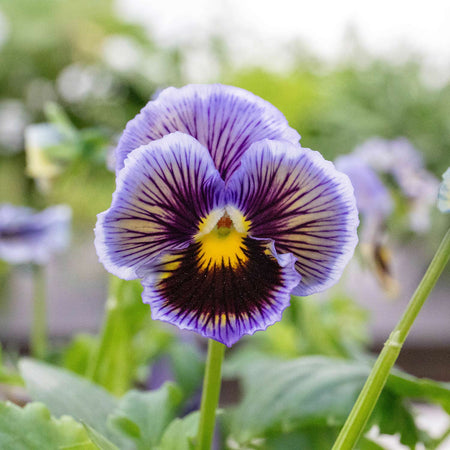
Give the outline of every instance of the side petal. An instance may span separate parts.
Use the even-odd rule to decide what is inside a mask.
[[[274,240],[278,253],[291,253],[297,258],[296,267],[303,279],[293,293],[297,295],[309,295],[326,289],[338,280],[346,264],[352,256],[357,240],[358,215],[352,186],[347,176],[337,171],[331,162],[325,161],[319,153],[283,142],[273,141],[263,141],[252,146],[242,158],[241,166],[228,183],[228,203],[241,211],[249,223],[249,235],[258,238],[269,238]]]
[[[300,137],[297,132],[289,127],[285,118],[276,108],[266,101],[245,90],[234,87],[217,84],[215,85],[188,85],[180,89],[168,88],[161,92],[156,100],[149,102],[134,119],[129,122],[119,142],[116,152],[116,170],[120,171],[129,152],[141,146],[172,132],[180,131],[194,137],[209,150],[216,167],[225,181],[238,166],[241,157],[251,144],[265,138],[287,140],[294,143],[298,142]]]
[[[180,328],[195,331],[208,338],[212,338],[230,347],[245,334],[252,334],[267,327],[280,320],[284,309],[289,305],[291,292],[301,279],[294,266],[295,260],[292,255],[278,255],[274,252],[270,241],[247,238],[242,243],[243,256],[235,265],[223,259],[221,263],[205,263],[201,245],[197,242],[184,249],[163,258],[148,271],[142,282],[144,287],[143,301],[151,305],[152,318],[172,323]]]
[[[136,271],[142,264],[146,264],[162,252],[188,246],[197,231],[200,220],[218,205],[224,185],[207,150],[193,138],[181,133],[173,133],[162,139],[141,147],[129,154],[123,170],[117,176],[117,186],[110,209],[98,215],[95,245],[100,260],[108,271],[121,278],[128,279],[138,278]]]

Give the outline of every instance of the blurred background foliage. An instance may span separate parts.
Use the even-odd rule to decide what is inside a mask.
[[[127,122],[160,90],[170,85],[181,86],[192,81],[218,82],[240,86],[266,99],[282,111],[292,127],[300,131],[302,145],[319,151],[328,159],[350,152],[367,139],[376,136],[388,139],[404,136],[423,154],[425,167],[439,177],[450,163],[450,81],[433,86],[424,78],[421,58],[403,58],[400,63],[373,58],[359,45],[356,36],[350,44],[353,51],[333,65],[314,56],[302,45],[292,42],[290,49],[292,58],[289,70],[271,70],[270,60],[263,66],[233,64],[226,35],[211,34],[207,40],[163,45],[154,40],[149,30],[121,18],[114,0],[57,0],[0,0],[0,202],[31,205],[39,208],[65,202],[73,208],[74,243],[93,238],[92,233],[97,214],[109,206],[114,188],[114,173],[107,166],[120,134]],[[35,180],[27,176],[24,135],[28,124],[52,121],[63,135],[62,145],[51,148],[51,155],[64,166],[63,175],[56,177],[44,195],[35,188]],[[193,55],[200,50],[207,56],[206,65],[214,68],[213,72],[198,70],[194,77],[190,68],[196,60]],[[436,232],[425,237],[434,244],[438,240],[446,220],[435,212],[433,221]],[[408,237],[408,228],[394,216],[388,225],[397,237]],[[331,347],[324,353],[346,353]],[[305,302],[303,314],[315,307]],[[313,353],[312,349],[303,348],[299,353]],[[323,307],[338,308],[338,302]],[[313,317],[319,313],[315,311],[308,316]]]
[[[126,123],[162,88],[196,82],[232,84],[247,89],[274,104],[302,136],[301,145],[320,151],[329,160],[348,153],[373,135],[388,139],[404,136],[423,154],[425,167],[439,178],[450,163],[450,80],[434,86],[424,79],[422,59],[412,57],[396,62],[373,58],[353,41],[354,53],[332,65],[320,60],[299,44],[292,43],[290,70],[271,70],[270,60],[263,66],[233,64],[226,36],[211,34],[206,42],[187,41],[182,44],[160,45],[146,30],[121,18],[113,0],[0,0],[0,201],[40,208],[64,202],[72,206],[74,239],[70,255],[63,263],[81,256],[88,245],[93,250],[93,231],[97,214],[109,207],[115,179],[107,163]],[[49,359],[121,396],[132,386],[158,388],[158,372],[169,371],[187,399],[198,393],[203,367],[203,357],[190,334],[175,335],[173,330],[151,321],[147,305],[141,304],[139,283],[124,284],[117,280],[106,304],[106,317],[98,335],[83,333],[74,336],[67,348],[50,355]],[[244,405],[237,413],[237,424],[242,417],[253,417],[244,407],[255,403],[252,388],[246,371],[253,361],[263,358],[305,359],[305,367],[299,366],[295,377],[316,373],[314,367],[324,362],[313,355],[356,361],[364,365],[361,373],[366,377],[367,349],[370,342],[369,313],[338,286],[327,293],[326,301],[316,302],[316,298],[294,298],[282,321],[265,331],[243,339],[225,368],[226,376],[244,379]],[[52,180],[52,188],[43,193],[36,189],[35,180],[27,176],[24,134],[28,124],[50,122],[58,126],[62,136],[62,144],[52,148],[50,154],[64,166],[63,174]],[[275,441],[266,448],[289,448],[289,442],[307,442],[308,448],[329,448],[343,417],[340,396],[334,396],[338,400],[319,413],[319,423],[330,417],[338,420],[320,434],[323,441],[313,445],[307,440],[318,435],[309,431],[310,418],[272,414],[267,420],[271,428],[264,436]],[[433,232],[424,237],[434,245],[421,245],[423,261],[413,261],[421,270],[441,237],[446,218],[436,212],[433,217]],[[278,399],[278,388],[289,392],[276,371],[279,360],[268,359],[261,373],[273,373],[275,388],[267,393]],[[427,398],[425,394],[412,396],[391,387],[383,410],[388,422],[393,397],[399,409],[406,397]],[[78,274],[72,273],[60,302],[77,301]],[[207,55],[206,65],[215,69],[191,76],[197,50]],[[396,414],[404,423],[388,433],[401,430],[405,441],[413,435],[408,413]],[[407,228],[394,217],[388,225],[397,236],[409,237]],[[309,393],[299,392],[286,405],[298,407]],[[92,268],[74,261],[81,280]],[[0,380],[16,380],[16,374],[2,373],[0,357]],[[89,300],[85,315],[99,315]],[[255,384],[257,393],[266,392],[267,385]],[[7,297],[4,287],[0,280],[0,301]],[[196,405],[198,398],[184,406],[185,412]],[[0,261],[0,277],[8,270]],[[240,448],[244,448],[246,436],[240,436]],[[415,366],[427,365],[425,359],[419,359]],[[292,435],[278,433],[285,426]],[[236,394],[232,388],[226,394],[233,399]],[[103,305],[103,297],[94,300]],[[323,372],[330,373],[325,363]]]
[[[26,180],[23,176],[23,130],[28,123],[48,121],[44,108],[48,102],[57,102],[76,128],[101,130],[99,143],[105,156],[109,146],[113,147],[126,122],[138,112],[155,92],[168,85],[181,86],[191,81],[185,69],[194,43],[175,46],[158,47],[146,31],[138,26],[123,21],[115,12],[113,1],[25,0],[13,1],[1,0],[0,6],[4,31],[0,49],[0,111],[1,183],[0,200],[18,203],[29,202]],[[226,42],[222,36],[211,36],[208,46],[209,63],[219,69],[219,76],[212,79],[205,75],[205,82],[221,82],[243,87],[268,100],[283,112],[292,126],[302,134],[302,145],[322,152],[329,159],[348,152],[371,136],[390,138],[405,136],[425,155],[426,166],[439,177],[449,163],[450,145],[450,83],[431,87],[423,80],[420,59],[411,60],[397,64],[371,58],[362,51],[332,67],[322,62],[300,47],[293,51],[293,68],[286,72],[271,71],[269,66],[236,68],[231,65]],[[108,206],[113,188],[113,176],[102,164],[77,162],[58,180],[48,199],[48,203],[67,202],[73,206],[75,221],[92,223],[97,213]]]

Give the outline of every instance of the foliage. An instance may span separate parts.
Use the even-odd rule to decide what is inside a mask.
[[[246,364],[242,361],[234,366],[233,374],[238,372],[242,378],[244,398],[232,415],[229,427],[233,441],[244,443],[256,438],[262,438],[282,443],[287,439],[316,439],[321,436],[320,444],[317,448],[331,448],[340,427],[344,422],[371,369],[371,365],[366,361],[353,361],[316,356],[312,356],[288,360],[282,360],[260,356],[259,358],[249,357]],[[388,434],[400,434],[402,443],[413,449],[417,443],[427,438],[417,427],[408,401],[412,399],[438,403],[447,409],[450,401],[450,390],[446,385],[428,380],[421,380],[397,371],[390,377],[372,417],[371,425],[377,424],[381,433]],[[323,429],[325,433],[317,433],[317,427]],[[317,444],[310,444],[313,449]]]
[[[97,447],[89,437],[82,425],[70,417],[64,416],[57,420],[50,416],[48,409],[42,403],[31,403],[22,408],[10,403],[0,403],[0,447],[5,450],[37,450],[41,449],[56,450],[63,448],[77,450],[95,450]]]
[[[440,175],[450,150],[450,143],[445,133],[449,126],[450,87],[432,88],[423,83],[420,64],[413,61],[400,65],[374,60],[363,69],[351,64],[326,72],[323,76],[308,70],[309,64],[304,64],[294,72],[282,75],[269,73],[261,69],[245,69],[229,78],[230,83],[240,86],[262,96],[285,112],[288,122],[302,133],[302,145],[318,150],[329,159],[334,159],[338,155],[348,153],[368,138],[374,136],[393,138],[400,136],[407,136],[415,146],[423,152],[427,165]]]
[[[182,397],[180,389],[175,384],[167,383],[158,390],[143,392],[131,390],[118,400],[99,386],[64,369],[29,359],[23,359],[20,363],[20,369],[28,390],[34,400],[44,401],[54,416],[71,416],[85,425],[86,431],[79,424],[79,429],[101,448],[107,450],[115,447],[133,450],[152,448],[170,449],[168,448],[188,448],[187,443],[198,420],[197,414],[188,416],[184,419],[176,419]],[[45,436],[38,433],[32,442],[37,442]],[[0,410],[0,424],[4,417]],[[175,443],[178,447],[169,447]]]
[[[144,30],[116,16],[113,0],[39,0],[2,1],[0,7],[9,24],[10,34],[0,50],[0,102],[14,100],[24,111],[24,124],[46,121],[56,124],[65,138],[64,143],[47,150],[48,156],[64,163],[66,170],[43,199],[24,173],[23,128],[13,155],[3,132],[0,138],[0,201],[30,204],[69,203],[74,209],[75,226],[82,238],[94,227],[95,215],[109,205],[115,177],[104,165],[124,126],[162,85],[180,85],[190,81],[182,69],[187,47],[159,48]],[[0,449],[124,449],[191,450],[198,426],[197,398],[204,368],[204,355],[194,343],[184,341],[172,331],[151,320],[149,306],[142,304],[140,283],[112,279],[105,311],[105,319],[100,334],[79,333],[70,339],[52,365],[29,359],[20,361],[20,377],[0,349],[0,384],[17,387],[24,384],[33,401],[23,408],[6,402],[0,402]],[[265,331],[244,339],[228,356],[224,371],[229,380],[239,380],[243,393],[237,404],[226,408],[221,418],[223,442],[229,449],[287,450],[301,448],[322,450],[330,448],[373,364],[367,350],[367,313],[340,290],[332,290],[323,298],[294,298],[282,321]],[[229,68],[225,43],[212,36],[211,45],[221,63],[219,81],[248,89],[277,106],[302,136],[302,145],[321,151],[329,160],[348,152],[371,136],[390,138],[405,136],[423,153],[426,166],[439,176],[448,165],[450,117],[450,84],[431,88],[422,78],[420,61],[411,60],[401,64],[372,59],[363,67],[353,60],[331,68],[298,54],[292,71],[279,74],[260,67]],[[387,434],[399,434],[403,443],[413,449],[419,441],[433,448],[430,437],[416,426],[413,399],[438,405],[450,415],[450,386],[394,370],[369,423]],[[108,63],[103,52],[110,37],[126,38],[140,53],[139,65],[122,71]],[[144,390],[158,360],[168,361],[174,383],[167,383],[156,390]],[[0,262],[0,297],[6,297],[9,268]],[[359,450],[379,450],[383,447],[364,436],[359,445]],[[397,206],[406,208],[405,198],[396,198]],[[65,89],[69,73],[75,81]],[[86,81],[86,91],[74,90]]]

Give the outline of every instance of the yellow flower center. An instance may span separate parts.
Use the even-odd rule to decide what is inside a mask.
[[[215,265],[220,266],[225,265],[231,267],[236,267],[246,261],[247,257],[245,251],[244,239],[247,235],[250,224],[238,210],[229,206],[222,209],[213,211],[199,224],[199,231],[194,239],[201,244],[201,250],[199,256],[200,267],[205,269]]]

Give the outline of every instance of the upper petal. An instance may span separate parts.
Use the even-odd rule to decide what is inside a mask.
[[[243,156],[239,170],[235,172],[228,184],[228,203],[238,208],[249,222],[249,235],[259,238],[269,238],[274,239],[276,250],[281,253],[291,253],[297,258],[296,267],[303,278],[293,293],[297,295],[308,295],[326,289],[338,280],[346,264],[351,257],[357,242],[358,216],[352,186],[347,176],[339,172],[317,152],[284,142],[272,141],[264,141],[253,145]]]
[[[130,153],[125,163],[124,169],[118,174],[116,191],[113,195],[111,207],[106,211],[98,215],[95,244],[99,258],[107,270],[124,279],[138,278],[136,271],[141,265],[146,264],[162,252],[187,247],[197,231],[200,221],[214,208],[218,206],[224,183],[221,179],[207,150],[196,139],[181,133],[174,133],[139,148]]]
[[[161,92],[157,99],[148,103],[135,118],[129,122],[119,142],[116,152],[116,171],[121,170],[128,153],[140,146],[175,131],[180,131],[194,137],[209,150],[216,167],[225,181],[238,166],[241,156],[253,143],[266,138],[285,140],[296,143],[300,137],[297,132],[289,127],[285,118],[273,105],[249,92],[236,87],[217,84],[215,85],[188,85],[180,89],[168,88]]]

